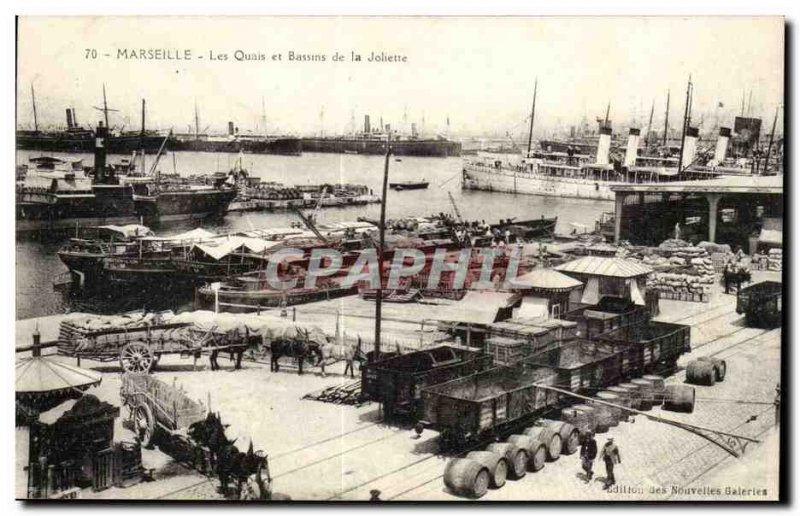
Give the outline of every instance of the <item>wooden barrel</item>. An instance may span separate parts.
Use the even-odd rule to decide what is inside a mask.
[[[561,420],[572,425],[582,433],[595,431],[596,422],[594,418],[594,408],[587,405],[574,405],[572,406],[563,408],[561,411]]]
[[[666,385],[663,406],[664,410],[677,412],[692,413],[695,402],[695,388],[688,385]]]
[[[645,411],[651,409],[653,405],[653,401],[652,384],[646,380],[640,379],[642,378],[632,379],[629,383],[633,384],[637,386],[641,395],[640,402],[640,410]]]
[[[516,434],[509,436],[508,441],[527,451],[528,461],[527,466],[530,471],[535,472],[540,470],[544,467],[547,455],[547,450],[545,445],[539,440],[527,435]]]
[[[641,379],[651,382],[653,393],[654,405],[658,406],[663,402],[665,386],[665,381],[663,377],[656,375],[644,375]]]
[[[493,443],[488,446],[486,450],[502,455],[508,463],[508,477],[514,479],[519,479],[525,476],[527,469],[527,461],[528,457],[526,451],[515,444],[508,442]]]
[[[499,488],[505,485],[508,471],[508,464],[504,457],[500,454],[489,451],[472,451],[467,454],[466,458],[482,464],[489,471],[490,477],[490,487]]]
[[[480,463],[466,458],[456,458],[450,460],[446,466],[444,474],[444,482],[448,489],[456,495],[474,498],[479,498],[486,494],[490,483],[490,474],[487,468]]]
[[[605,413],[604,416],[609,427],[613,427],[619,424],[621,416],[621,411],[618,407],[613,407],[595,402],[595,406],[597,410],[601,410]],[[594,396],[601,400],[619,405],[620,401],[619,397],[615,394],[607,391],[600,391]]]
[[[524,434],[537,439],[545,445],[547,452],[547,460],[554,461],[560,457],[562,446],[561,436],[554,430],[546,426],[533,426],[526,429]]]
[[[640,386],[632,383],[622,383],[617,386],[628,391],[628,397],[630,404],[631,408],[636,410],[640,410],[641,404],[641,400],[642,396],[640,390]]]
[[[564,455],[570,455],[576,452],[580,445],[580,431],[573,425],[567,422],[552,420],[544,420],[547,425],[554,430],[561,436],[562,446],[561,453]]]
[[[701,360],[693,360],[687,365],[686,372],[686,382],[692,384],[698,385],[713,386],[716,380],[716,373],[713,362]]]
[[[714,365],[715,373],[715,381],[720,382],[724,381],[726,375],[727,369],[726,360],[712,357],[701,357],[697,360],[710,362]]]
[[[632,405],[629,389],[626,389],[619,386],[611,386],[606,389],[606,391],[617,395],[619,399],[619,404],[629,409]],[[629,412],[621,409],[620,418],[621,421],[628,421],[629,417]]]

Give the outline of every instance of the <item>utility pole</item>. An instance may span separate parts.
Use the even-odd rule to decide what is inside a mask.
[[[31,91],[33,107],[34,126],[35,132],[39,133],[38,132],[38,120],[37,115],[36,104],[34,88],[33,83],[31,83]]]
[[[383,183],[382,188],[381,207],[379,223],[379,243],[377,251],[378,259],[378,287],[376,293],[375,326],[374,347],[374,361],[380,360],[381,346],[381,331],[383,276],[383,251],[385,244],[385,233],[386,209],[390,155],[392,150],[391,145],[391,133],[387,133]]]
[[[531,116],[529,133],[528,144],[528,156],[530,156],[532,148],[532,136],[534,124],[535,116],[536,99],[537,95],[538,81],[538,76],[535,80],[534,93],[532,103]]]

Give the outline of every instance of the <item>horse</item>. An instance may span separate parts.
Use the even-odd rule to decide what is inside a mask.
[[[322,353],[320,344],[309,340],[307,334],[304,338],[294,339],[279,339],[273,340],[270,344],[270,351],[271,355],[270,370],[273,372],[279,372],[279,359],[284,356],[290,356],[298,359],[298,363],[299,367],[298,372],[299,376],[303,374],[303,362],[307,360],[313,365],[319,363],[322,359]]]
[[[344,360],[346,364],[344,372],[345,377],[349,372],[351,378],[355,378],[354,373],[354,362],[357,361],[362,364],[366,361],[366,357],[361,348],[361,339],[359,336],[356,343],[348,344],[345,343],[341,344],[330,342],[322,346],[322,357],[320,364],[323,376],[325,373],[325,369],[326,361],[334,360],[332,361]]]
[[[266,456],[255,455],[257,461],[254,473],[247,478],[241,491],[240,492],[239,500],[250,501],[256,500],[263,501],[267,500],[280,501],[286,501],[291,500],[290,496],[284,494],[272,492],[272,479],[269,473],[268,460]]]

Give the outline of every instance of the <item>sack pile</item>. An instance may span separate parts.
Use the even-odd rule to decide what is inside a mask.
[[[715,280],[713,272],[713,268],[711,268],[711,273],[698,271],[689,269],[678,272],[661,272],[652,274],[648,279],[647,288],[658,291],[661,298],[682,300],[707,302],[710,298],[711,290]]]
[[[768,271],[782,271],[782,248],[774,248],[769,250],[768,255]]]
[[[109,316],[105,315],[84,314],[82,313],[72,315],[64,320],[77,328],[92,331],[120,328],[135,328],[151,324],[164,323],[169,321],[175,314],[171,311],[157,313],[153,313],[131,312],[126,314]]]

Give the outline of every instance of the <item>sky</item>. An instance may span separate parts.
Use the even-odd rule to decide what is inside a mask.
[[[414,122],[427,133],[446,133],[448,117],[450,134],[526,133],[535,80],[538,84],[534,135],[541,137],[605,114],[607,104],[616,130],[630,126],[645,127],[653,104],[653,127],[663,127],[667,91],[671,92],[670,125],[680,125],[688,76],[694,83],[694,119],[704,125],[730,125],[741,110],[743,95],[751,116],[763,117],[768,128],[777,107],[783,102],[784,66],[784,21],[778,17],[539,17],[20,17],[18,27],[17,82],[17,127],[33,127],[31,89],[34,85],[39,127],[65,125],[64,108],[74,106],[80,125],[95,125],[103,115],[92,107],[101,105],[103,83],[107,92],[111,126],[134,130],[140,127],[141,98],[147,98],[147,128],[193,133],[196,103],[202,132],[224,132],[230,119],[243,131],[262,131],[262,98],[269,132],[311,135],[343,133],[363,125],[363,114],[405,130]],[[160,49],[192,53],[192,60],[137,60],[117,58],[118,49]],[[405,56],[406,62],[366,62],[371,52]],[[288,61],[288,53],[326,55],[326,62]],[[264,55],[264,60],[236,60],[236,52]],[[362,55],[362,62],[351,62],[351,51]],[[228,60],[210,60],[212,55],[227,55]],[[346,58],[342,62],[331,60],[335,52]]]

